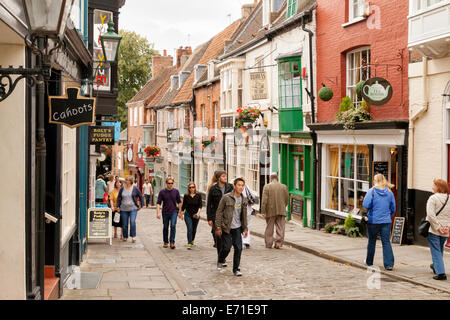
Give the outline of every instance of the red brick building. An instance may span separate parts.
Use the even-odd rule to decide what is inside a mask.
[[[408,40],[408,20],[409,6],[408,1],[374,0],[317,0],[317,31],[316,35],[317,53],[317,91],[322,88],[322,84],[332,89],[334,97],[328,101],[322,101],[317,93],[316,123],[309,125],[317,137],[317,154],[319,161],[317,176],[318,200],[318,220],[321,226],[327,222],[337,218],[344,219],[350,214],[357,220],[361,219],[362,200],[371,186],[374,175],[382,172],[393,185],[397,203],[397,216],[408,218],[406,214],[406,191],[408,128],[408,63],[409,59]],[[341,103],[345,97],[349,97],[350,105],[341,110],[351,109],[338,119]],[[358,83],[363,86],[361,90],[371,97],[370,112],[364,102],[369,97],[357,93],[356,87]],[[356,111],[360,112],[356,120],[348,115],[356,115]],[[406,228],[404,233],[409,235],[410,230]],[[379,77],[389,82],[380,81]]]

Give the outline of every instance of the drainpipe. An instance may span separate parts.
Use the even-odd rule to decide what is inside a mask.
[[[314,85],[313,52],[312,40],[314,33],[305,27],[305,17],[303,17],[302,22],[302,30],[308,33],[309,37],[309,54],[310,76],[310,88],[307,92],[310,98],[311,102],[311,122],[315,124],[315,108]],[[313,178],[314,184],[313,188],[315,189],[314,197],[313,212],[315,223],[317,227],[319,222],[318,215],[318,189],[317,187],[319,184],[317,180],[318,161],[316,151],[317,153],[317,135],[314,129],[311,130],[311,135],[313,142],[313,168],[314,166],[313,174]],[[313,19],[312,15],[313,11],[309,9],[309,16],[311,16],[311,22]]]
[[[427,84],[428,82],[428,61],[427,57],[422,57],[422,80],[423,100],[422,105],[419,110],[415,111],[411,109],[410,111],[409,130],[409,143],[410,153],[408,167],[408,189],[414,189],[414,139],[414,122],[422,116],[428,110],[429,106],[429,92]]]
[[[193,87],[192,92],[193,96],[190,107],[191,107],[191,111],[193,115],[193,122],[192,126],[193,130],[192,135],[192,139],[196,138],[195,137],[195,131],[196,111],[196,99],[195,90]],[[193,148],[192,146],[191,155],[192,166],[191,169],[191,181],[195,181],[195,142]]]

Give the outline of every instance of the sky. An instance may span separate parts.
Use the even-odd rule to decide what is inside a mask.
[[[232,22],[240,18],[242,5],[248,3],[253,3],[253,0],[126,0],[125,6],[121,8],[119,18],[119,28],[133,31],[142,36],[148,39],[149,42],[154,44],[154,48],[162,54],[163,50],[166,48],[168,55],[175,56],[175,50],[181,46],[190,46],[194,49],[199,45],[209,40],[215,35],[227,27]]]

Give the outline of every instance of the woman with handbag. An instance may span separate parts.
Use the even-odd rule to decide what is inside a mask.
[[[142,194],[138,188],[134,184],[134,176],[128,176],[125,180],[125,186],[120,189],[117,200],[117,206],[121,214],[122,224],[123,237],[123,241],[127,241],[128,235],[128,226],[130,221],[130,235],[132,238],[132,242],[135,243],[136,241],[136,219],[138,211],[142,208],[144,202]]]
[[[439,179],[434,179],[432,190],[434,194],[428,199],[426,208],[427,212],[426,222],[427,220],[429,222],[428,235],[428,239],[433,263],[429,266],[436,275],[432,279],[439,280],[446,280],[447,278],[445,272],[444,262],[443,260],[444,246],[449,236],[450,220],[450,205],[448,191],[448,185],[446,181]]]
[[[383,254],[383,260],[384,268],[389,271],[393,270],[394,264],[394,257],[392,247],[390,241],[390,234],[392,221],[391,219],[396,211],[395,198],[391,190],[392,186],[381,173],[374,176],[374,187],[366,193],[363,203],[363,207],[369,210],[367,216],[363,218],[367,221],[368,240],[366,262],[367,266],[373,266],[377,237],[380,233],[382,242]]]
[[[121,240],[123,240],[123,234],[121,216],[119,208],[117,206],[117,200],[119,192],[122,187],[122,182],[118,180],[116,180],[114,184],[114,188],[111,192],[110,195],[110,206],[111,208],[113,213],[113,217],[112,224],[114,228],[114,238],[118,238],[117,233],[117,229],[120,228],[121,230]]]

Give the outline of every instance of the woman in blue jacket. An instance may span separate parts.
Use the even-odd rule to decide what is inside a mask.
[[[118,210],[121,214],[122,225],[123,241],[127,241],[128,235],[128,224],[130,219],[130,235],[132,238],[132,243],[136,242],[136,219],[137,213],[143,206],[144,202],[142,194],[139,189],[135,186],[133,186],[134,180],[134,176],[128,176],[125,181],[125,185],[119,192],[117,200],[117,206]]]
[[[394,257],[390,240],[390,236],[392,217],[396,211],[395,197],[390,189],[392,186],[381,173],[374,176],[374,187],[367,192],[363,202],[363,207],[369,210],[367,217],[364,217],[368,224],[368,241],[366,263],[368,266],[372,266],[375,252],[377,236],[381,233],[381,239],[382,243],[384,268],[389,271],[393,269],[394,263]]]

